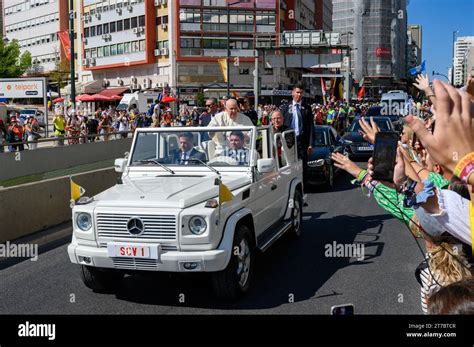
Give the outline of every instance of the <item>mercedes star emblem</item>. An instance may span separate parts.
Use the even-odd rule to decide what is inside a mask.
[[[145,229],[144,223],[143,222],[140,218],[136,217],[132,217],[127,223],[127,228],[129,233],[133,235],[139,235],[143,233]]]

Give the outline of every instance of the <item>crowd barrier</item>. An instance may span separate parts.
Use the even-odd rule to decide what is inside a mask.
[[[27,236],[39,231],[44,230],[71,220],[70,197],[70,181],[68,176],[21,185],[9,188],[0,189],[0,219],[1,223],[0,232],[0,243],[8,241],[12,241],[22,237]],[[112,167],[106,169],[91,171],[73,176],[75,182],[87,190],[85,196],[93,196],[115,185],[119,176]]]

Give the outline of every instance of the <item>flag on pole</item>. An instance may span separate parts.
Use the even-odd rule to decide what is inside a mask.
[[[218,61],[223,77],[225,82],[227,83],[227,73],[228,65],[227,58],[220,58],[222,59],[218,59]]]
[[[321,81],[321,85],[323,100],[324,105],[326,105],[326,96],[327,92],[325,84],[323,77],[320,78]]]
[[[60,31],[62,32],[58,32],[58,36],[61,42],[65,54],[68,61],[71,61],[71,44],[69,35],[68,31]]]
[[[363,100],[365,96],[365,86],[361,86],[363,87],[359,90],[358,96],[358,100]]]
[[[421,65],[415,67],[410,69],[409,70],[410,75],[414,75],[423,74],[421,73],[426,72],[426,61],[423,61]]]
[[[226,202],[229,201],[231,201],[233,198],[232,192],[230,190],[226,185],[221,182],[220,181],[219,188],[219,204],[221,205]]]
[[[365,78],[364,76],[361,81],[359,83],[359,88],[362,88],[364,84]]]
[[[72,180],[72,177],[70,177],[70,181],[71,199],[71,204],[74,204],[78,199],[84,195],[85,191],[85,189],[77,184]]]

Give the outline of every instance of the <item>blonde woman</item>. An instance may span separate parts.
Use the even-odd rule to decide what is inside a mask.
[[[404,126],[401,135],[400,140],[401,146],[407,150],[409,154],[411,161],[414,161],[421,165],[422,165],[422,161],[421,160],[414,149],[413,148],[414,133],[412,129],[407,126]]]
[[[439,237],[425,238],[427,253],[427,261],[422,263],[419,269],[419,278],[421,285],[421,299],[422,309],[424,314],[428,314],[428,307],[429,297],[442,288],[450,284],[472,277],[472,274],[468,258],[463,249],[463,244],[458,240],[451,236],[441,236]]]

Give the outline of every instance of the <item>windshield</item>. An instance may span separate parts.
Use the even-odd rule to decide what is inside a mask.
[[[245,130],[217,130],[209,132],[210,128],[205,128],[205,130],[191,130],[187,129],[172,131],[139,132],[137,136],[131,160],[131,166],[156,165],[161,167],[160,163],[168,167],[191,166],[205,166],[204,162],[210,166],[237,166],[244,167],[250,165],[252,155],[258,155],[257,151],[253,154],[251,145],[254,131],[249,128],[245,128]]]
[[[21,114],[33,114],[33,116],[36,112],[35,110],[23,110],[22,109]]]
[[[324,130],[316,130],[314,135],[314,142],[313,146],[326,146],[328,143],[327,136]]]
[[[392,129],[389,123],[386,119],[378,119],[374,118],[374,120],[377,125],[380,129],[382,131],[392,131]],[[356,119],[351,126],[350,131],[351,132],[358,132],[361,128],[359,124],[358,119]]]

